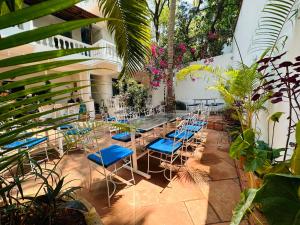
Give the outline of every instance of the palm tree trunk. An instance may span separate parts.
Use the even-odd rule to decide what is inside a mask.
[[[174,36],[175,20],[176,4],[176,0],[170,0],[169,23],[168,21],[168,62],[167,77],[167,81],[166,86],[167,84],[167,89],[166,108],[167,112],[172,112],[175,108],[175,98],[173,88],[173,70],[174,66],[173,62],[174,52]]]

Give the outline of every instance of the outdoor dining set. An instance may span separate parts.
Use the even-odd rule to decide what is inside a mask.
[[[49,150],[54,149],[58,151],[60,157],[68,153],[71,148],[83,150],[89,163],[90,167],[95,169],[105,177],[107,187],[108,205],[110,206],[110,201],[116,190],[116,182],[114,178],[118,171],[124,168],[130,170],[131,174],[131,178],[127,182],[135,185],[134,173],[149,179],[151,178],[151,173],[155,173],[162,172],[168,181],[172,181],[172,166],[177,163],[183,167],[187,157],[187,153],[192,143],[199,144],[203,138],[202,131],[207,125],[208,119],[210,112],[210,108],[206,106],[198,106],[197,110],[190,112],[165,113],[162,105],[156,109],[151,108],[138,114],[133,111],[127,110],[117,113],[113,116],[107,116],[100,120],[90,120],[83,122],[75,122],[67,123],[57,126],[53,132],[47,131],[42,134],[30,136],[28,138],[5,145],[2,150],[16,149],[17,150],[26,150],[30,159],[32,158],[31,153],[38,148],[45,155],[38,161],[30,161],[31,170],[33,171],[37,163],[45,162],[49,160]],[[104,148],[97,133],[99,130],[106,133],[116,143]],[[140,171],[138,164],[138,160],[142,157],[147,157],[147,171]],[[161,168],[157,170],[150,168],[151,160],[159,160]],[[137,153],[137,145],[138,141],[142,146],[142,150],[140,154]],[[167,128],[171,124],[175,128],[169,132]],[[155,130],[163,131],[161,135]],[[92,177],[90,177],[90,186],[92,182]],[[113,188],[110,187],[112,182]]]

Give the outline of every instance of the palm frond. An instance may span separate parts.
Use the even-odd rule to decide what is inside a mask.
[[[73,122],[69,119],[75,115],[59,116],[56,118],[51,118],[46,121],[40,120],[41,116],[65,109],[69,106],[58,107],[55,109],[39,112],[39,107],[51,104],[55,104],[59,101],[65,101],[71,93],[75,92],[88,86],[83,86],[73,87],[73,83],[80,81],[71,79],[66,82],[58,82],[56,79],[88,71],[87,69],[50,73],[52,69],[59,67],[70,65],[86,61],[86,59],[64,60],[54,60],[60,57],[83,52],[95,50],[97,48],[54,50],[50,51],[25,54],[21,52],[16,56],[11,57],[0,60],[0,66],[3,72],[0,73],[0,145],[1,149],[5,145],[57,127],[60,124],[66,123],[67,120]],[[108,20],[101,18],[90,19],[65,22],[22,32],[0,39],[0,49],[4,50],[47,38],[63,32],[70,31],[92,23]],[[4,14],[0,14],[0,29],[4,29],[7,27],[20,24],[52,13],[69,7],[82,0],[48,0],[32,6],[16,10],[9,10]],[[17,157],[19,153],[9,149],[1,153],[14,156],[7,158],[3,157],[0,163],[0,171],[7,168],[12,165],[16,165],[23,155]],[[24,90],[20,90],[16,92],[11,92],[11,90],[20,88],[24,86]],[[42,72],[48,70],[50,72],[46,77]],[[0,9],[3,5],[5,1],[0,1]],[[44,83],[50,81],[49,85]],[[66,88],[66,84],[71,88]]]
[[[117,20],[113,20],[107,21],[107,25],[110,32],[114,37],[115,42],[118,56],[123,60],[123,68],[120,76],[123,76],[125,74],[131,74],[142,69],[147,58],[150,52],[150,17],[148,9],[146,0],[99,0],[99,8],[105,17],[113,18]]]
[[[281,50],[284,46],[286,42],[288,36],[282,33],[285,29],[287,25],[294,22],[295,18],[298,13],[299,5],[299,0],[268,0],[263,9],[262,14],[259,20],[258,25],[249,50],[251,52],[255,52],[259,50],[264,51],[269,48],[270,50],[269,55],[272,55],[272,53]]]

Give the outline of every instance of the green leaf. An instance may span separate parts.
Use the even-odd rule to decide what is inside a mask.
[[[256,189],[247,189],[241,193],[241,197],[240,201],[233,211],[233,215],[231,220],[230,225],[239,225],[247,212],[251,207],[254,199],[258,190]]]
[[[29,98],[24,99],[0,106],[0,110],[1,120],[3,120],[2,114],[6,114],[7,117],[7,115],[6,113],[12,109],[15,108],[25,105],[35,104],[41,100],[48,99],[54,97],[77,91],[88,86],[83,86],[79,87],[55,91],[51,91],[50,93],[48,93],[41,95],[36,96]]]
[[[266,151],[262,151],[254,148],[252,153],[247,155],[246,158],[245,167],[245,171],[249,172],[250,171],[255,171],[262,168],[268,160],[268,152]]]
[[[15,78],[19,76],[35,73],[41,72],[43,71],[52,69],[60,67],[77,63],[81,62],[88,61],[88,59],[76,59],[74,60],[63,60],[51,62],[44,63],[27,66],[22,67],[4,72],[0,73],[0,76],[2,80],[11,78],[11,79]]]
[[[269,225],[296,225],[300,224],[300,200],[298,192],[300,185],[300,176],[287,175],[281,174],[269,174],[265,175],[263,185],[259,190],[256,195],[254,201],[255,203],[259,203],[260,209],[263,213],[267,220]]]
[[[42,27],[32,30],[27,31],[13,35],[10,36],[5,38],[0,39],[0,50],[6,49],[26,44],[53,36],[59,34],[72,30],[94,23],[110,20],[110,19],[97,18],[93,18],[91,19],[85,19],[65,22],[57,24],[53,24],[48,26]]]
[[[24,86],[29,85],[35,84],[41,82],[49,81],[55,79],[57,79],[61,77],[66,77],[74,74],[78,74],[82,72],[89,71],[92,69],[84,69],[82,70],[76,70],[63,72],[57,73],[47,74],[47,76],[44,75],[31,77],[29,78],[16,81],[12,82],[2,86],[0,86],[0,92],[4,92],[5,90],[9,90],[15,88]]]
[[[250,49],[252,51],[257,51],[258,47],[262,48],[264,50],[270,47],[269,55],[272,55],[273,51],[278,50],[278,45],[284,46],[285,42],[286,41],[282,41],[282,37],[284,37],[283,31],[285,27],[288,22],[292,22],[293,23],[296,17],[294,10],[297,10],[298,4],[298,0],[285,1],[281,0],[268,0],[265,5],[262,11],[262,15],[259,20],[258,25],[255,36],[253,38],[252,43],[253,43]],[[264,38],[269,41],[264,43],[259,43],[260,38]],[[269,33],[270,31],[274,31],[273,34]]]
[[[105,17],[117,19],[115,20],[108,20],[107,25],[108,29],[114,36],[118,56],[123,59],[123,68],[120,74],[120,76],[133,73],[140,70],[144,65],[150,53],[151,36],[150,33],[150,19],[149,11],[147,7],[147,0],[99,0],[99,8]],[[137,12],[139,13],[132,13]]]
[[[9,101],[23,97],[28,96],[26,95],[38,93],[42,91],[49,91],[53,88],[55,88],[67,85],[68,84],[75,82],[76,81],[67,81],[69,82],[64,82],[56,83],[40,86],[28,88],[24,90],[19,91],[8,95],[6,96],[0,97],[0,101],[5,102],[5,101]]]
[[[279,122],[279,120],[284,113],[285,112],[276,112],[271,115],[267,117],[269,118],[266,120],[270,121],[270,120],[274,122]]]
[[[83,0],[63,0],[65,1],[57,0],[48,0],[38,4],[18,10],[0,17],[0,29],[2,29],[16,25],[47,15],[51,14],[58,11],[68,8],[73,5]]]
[[[62,190],[62,189],[64,182],[65,177],[62,177],[57,184],[55,188],[55,190],[54,188],[52,195],[53,193],[53,198],[56,198]]]
[[[295,135],[296,143],[296,147],[293,154],[291,161],[291,167],[292,173],[296,175],[300,175],[300,123],[299,121],[296,125],[296,131]]]
[[[10,66],[19,65],[27,63],[31,63],[45,60],[50,59],[57,58],[65,56],[83,52],[95,50],[99,49],[101,48],[76,48],[72,49],[68,49],[56,50],[40,52],[32,53],[24,55],[12,57],[0,60],[0,67],[6,67]]]
[[[244,131],[244,133],[239,135],[236,139],[231,145],[230,148],[229,153],[231,157],[236,159],[240,158],[241,155],[246,155],[248,151],[253,149],[255,140],[255,134],[253,130],[251,129],[247,129],[249,130]]]

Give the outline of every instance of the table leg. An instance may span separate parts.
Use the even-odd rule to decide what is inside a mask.
[[[58,133],[58,150],[61,157],[63,156],[63,136],[61,132],[57,131]]]
[[[136,151],[136,145],[135,134],[135,130],[132,130],[131,133],[131,148],[133,151],[132,160],[133,168],[133,172],[146,178],[146,179],[150,179],[151,177],[151,175],[150,175],[139,170],[138,171],[137,159],[138,159]],[[126,166],[123,168],[130,169],[130,167],[128,166]]]
[[[63,148],[61,147],[62,145],[62,141],[60,145],[60,141],[58,139],[59,143],[59,145],[57,148],[56,144],[53,145],[50,140],[49,131],[47,131],[49,130],[45,131],[45,135],[49,138],[47,140],[47,145],[48,149],[52,148],[56,150],[59,154],[61,158],[63,154]],[[55,133],[55,138],[54,142],[56,143],[56,135]],[[55,132],[57,132],[56,130]]]
[[[167,133],[167,123],[166,123],[164,124],[163,125],[163,136],[164,138]]]

